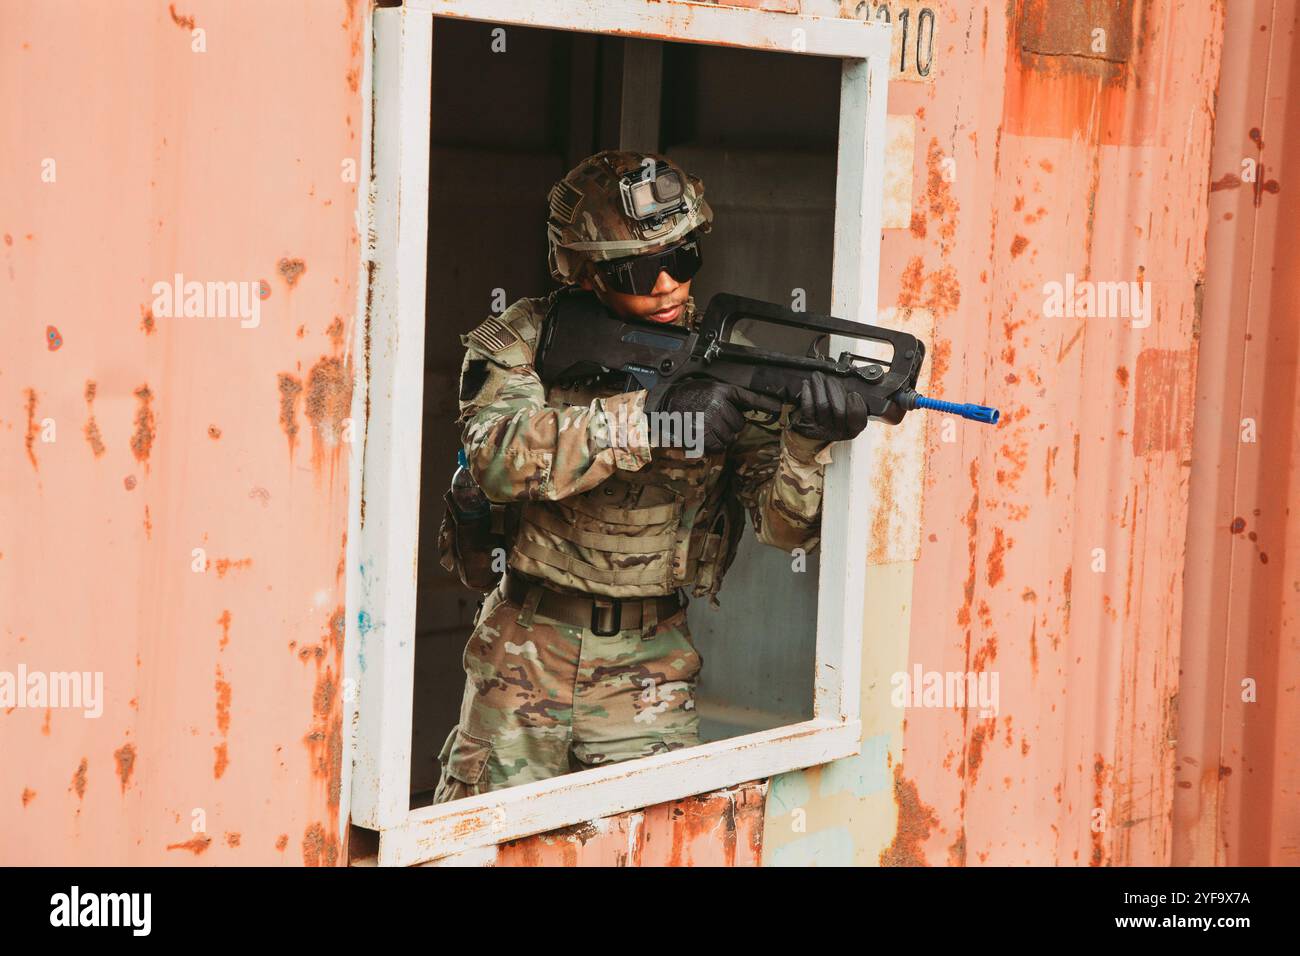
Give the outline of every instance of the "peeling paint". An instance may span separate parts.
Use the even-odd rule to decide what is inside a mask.
[[[894,794],[898,809],[898,824],[893,841],[889,847],[881,851],[879,862],[881,866],[928,866],[922,848],[939,822],[934,810],[921,801],[915,782],[904,777],[902,763],[894,766]]]

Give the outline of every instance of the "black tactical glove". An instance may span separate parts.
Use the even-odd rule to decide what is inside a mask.
[[[828,442],[852,440],[865,428],[869,420],[869,413],[863,397],[847,390],[838,378],[815,371],[809,379],[804,381],[799,398],[799,407],[792,417],[790,428],[798,434],[817,440]]]
[[[703,449],[706,454],[721,452],[730,446],[746,423],[744,413],[748,411],[762,411],[772,415],[780,414],[781,402],[736,386],[703,379],[685,381],[671,389],[664,402],[662,411],[702,416],[697,420],[703,427]],[[666,442],[661,440],[660,444],[679,444],[682,438],[675,426],[672,430],[660,429],[661,436],[672,434],[672,441]]]

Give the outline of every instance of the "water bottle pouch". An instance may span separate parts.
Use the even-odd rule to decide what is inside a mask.
[[[479,515],[464,515],[459,511],[450,490],[444,496],[445,509],[438,535],[440,565],[457,576],[465,587],[486,593],[494,589],[504,569],[513,522],[509,505],[492,504],[490,509]]]

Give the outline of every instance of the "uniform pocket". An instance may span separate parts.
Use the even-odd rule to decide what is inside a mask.
[[[492,744],[488,741],[469,735],[456,726],[449,736],[439,757],[446,775],[470,787],[477,787],[482,783],[489,759],[492,753]]]

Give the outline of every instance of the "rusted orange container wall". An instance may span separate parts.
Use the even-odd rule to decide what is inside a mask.
[[[365,3],[263,3],[252,0],[181,0],[141,3],[51,2],[0,7],[0,85],[10,93],[0,111],[0,261],[0,671],[102,673],[102,711],[17,705],[0,711],[0,861],[5,863],[326,864],[341,862],[343,575],[349,454],[342,437],[351,402],[359,245],[356,229]],[[203,317],[159,307],[153,284],[233,282],[258,311],[225,308]]]
[[[1300,164],[1300,5],[1293,0],[1232,5],[1227,19],[1210,188],[1209,255],[1201,335],[1184,613],[1181,712],[1176,779],[1174,861],[1181,864],[1286,865],[1300,864],[1300,762],[1295,741],[1300,728],[1300,596],[1300,521],[1295,484],[1300,462],[1300,435],[1296,417],[1300,347],[1300,198],[1293,181]]]
[[[856,794],[863,807],[877,788],[892,785],[899,817],[886,846],[870,826],[855,827],[854,862],[892,864],[1162,864],[1170,862],[1182,591],[1196,349],[1206,238],[1206,195],[1223,7],[1173,0],[1090,3],[1019,0],[1008,4],[942,4],[933,82],[896,84],[890,112],[916,117],[915,190],[911,229],[885,233],[881,304],[930,308],[936,313],[932,390],[946,398],[972,397],[1004,410],[996,434],[961,428],[946,442],[940,421],[928,422],[923,526],[910,594],[909,672],[991,672],[1000,679],[993,707],[908,706],[900,763],[864,776]],[[847,858],[841,844],[810,832],[807,836],[766,837],[769,860],[788,864]],[[1054,313],[1050,297],[1092,283],[1125,283],[1130,307],[1112,311],[1093,305]],[[797,786],[775,782],[768,815],[787,787],[827,804],[825,771],[813,771]]]

